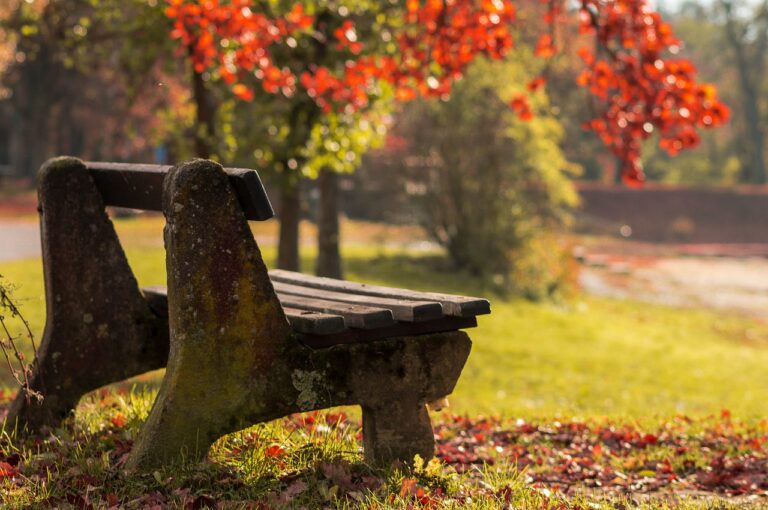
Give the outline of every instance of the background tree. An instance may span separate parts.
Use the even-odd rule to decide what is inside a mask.
[[[684,42],[679,55],[697,63],[702,79],[713,83],[724,100],[733,110],[733,122],[715,131],[702,132],[703,144],[673,158],[648,141],[643,147],[643,159],[646,173],[650,180],[679,184],[728,185],[743,183],[760,183],[752,169],[761,165],[753,161],[758,153],[753,148],[764,142],[766,134],[765,123],[766,77],[758,65],[740,65],[732,47],[734,29],[744,37],[740,44],[744,56],[756,63],[765,56],[757,48],[763,18],[758,12],[762,2],[733,2],[731,15],[732,23],[730,35],[726,16],[721,2],[701,2],[687,1],[672,10],[668,5],[665,17]],[[746,95],[743,91],[744,85],[754,91]],[[747,77],[746,85],[742,77]]]
[[[355,2],[291,3],[276,1],[254,4],[246,0],[199,2],[172,0],[166,12],[174,21],[174,36],[191,56],[195,70],[230,84],[232,92],[245,101],[253,100],[258,89],[290,101],[285,149],[275,160],[277,170],[284,174],[278,266],[291,269],[298,269],[298,197],[296,176],[304,166],[308,128],[332,111],[348,113],[366,111],[389,87],[397,100],[406,101],[418,96],[449,97],[452,85],[477,55],[500,59],[514,46],[511,28],[516,20],[516,10],[511,1],[492,2],[469,0],[379,3],[360,0]],[[718,101],[713,88],[695,83],[695,68],[688,61],[668,57],[664,52],[679,45],[668,25],[641,0],[618,0],[614,2],[583,0],[576,11],[582,31],[594,34],[600,53],[584,48],[579,53],[588,69],[577,78],[603,106],[589,126],[622,162],[622,174],[629,184],[643,180],[640,155],[641,142],[658,131],[661,147],[673,154],[699,143],[696,127],[709,127],[722,123],[728,112]],[[564,3],[550,2],[543,16],[552,28],[565,18],[572,19]],[[553,31],[539,37],[535,53],[546,58],[557,52]],[[524,120],[532,115],[525,95],[511,99],[511,106]]]
[[[88,73],[76,63],[85,61],[82,41],[101,42],[96,53],[113,62],[129,77],[119,86],[96,86],[97,91],[119,97],[140,97],[134,78],[153,76],[148,72],[167,56],[167,44],[147,45],[168,29],[167,15],[173,25],[171,34],[179,43],[179,56],[189,61],[190,91],[197,117],[192,152],[220,158],[248,146],[246,165],[255,157],[262,168],[273,170],[282,184],[279,266],[294,269],[298,267],[299,178],[320,175],[319,160],[329,169],[354,169],[364,151],[380,137],[379,127],[359,129],[363,122],[376,127],[376,108],[385,109],[389,100],[408,101],[418,97],[449,98],[452,86],[477,56],[500,59],[511,52],[517,27],[530,28],[531,22],[517,23],[519,13],[511,1],[460,0],[380,3],[365,0],[317,2],[227,0],[215,1],[170,0],[165,4],[108,1],[64,1],[21,3],[17,11],[41,23],[16,23],[23,44],[34,43],[36,34],[51,34],[41,38],[65,70],[87,77],[82,84],[95,83],[96,73]],[[534,43],[536,54],[546,59],[557,53],[564,29],[569,23],[582,33],[573,39],[598,46],[599,52],[575,43],[586,70],[577,79],[594,98],[594,118],[588,125],[623,163],[622,174],[629,184],[643,179],[639,153],[643,141],[658,133],[660,145],[671,154],[698,143],[697,128],[720,124],[728,114],[710,87],[697,84],[693,65],[668,53],[678,45],[669,28],[642,0],[582,1],[574,10],[559,2],[550,2],[537,11],[544,34],[526,34]],[[508,103],[521,119],[532,119],[529,97],[521,93]],[[544,76],[532,79],[528,88],[535,91],[546,81]],[[128,154],[109,148],[109,144],[93,143],[93,147],[107,147],[106,154]],[[321,235],[333,252],[335,234]],[[320,264],[336,274],[338,264]],[[62,119],[78,118],[63,108]],[[333,233],[338,223],[322,221]],[[118,67],[105,65],[105,77]],[[64,81],[77,89],[74,76]],[[132,51],[119,51],[118,40]],[[61,151],[88,155],[90,150]],[[177,148],[175,156],[182,157],[185,149]],[[240,121],[245,110],[254,113]],[[38,109],[50,115],[51,107]],[[63,130],[62,141],[71,131]],[[78,126],[100,123],[78,122]]]
[[[649,180],[675,184],[720,185],[732,185],[741,181],[741,151],[737,127],[742,116],[734,60],[729,51],[724,51],[728,44],[725,38],[722,16],[718,15],[714,4],[694,2],[684,2],[675,10],[666,12],[665,16],[683,42],[679,54],[696,63],[703,80],[715,84],[719,94],[732,109],[734,122],[730,122],[716,130],[701,132],[702,143],[697,147],[672,157],[654,143],[653,138],[643,145],[643,159],[645,171]]]
[[[732,1],[720,0],[718,4],[723,17],[725,38],[734,59],[739,88],[742,113],[740,125],[744,138],[743,146],[745,155],[743,166],[745,181],[755,183],[766,183],[765,147],[766,127],[765,97],[764,92],[766,75],[765,71],[768,58],[768,1],[760,1],[753,6],[735,5]]]
[[[279,158],[287,152],[292,119],[286,115],[291,109],[291,100],[270,94],[257,94],[252,101],[225,99],[221,101],[217,118],[217,128],[220,133],[217,152],[224,161],[246,166],[253,166],[266,171],[272,183],[276,180],[279,186],[294,185],[297,201],[286,213],[297,215],[288,222],[296,226],[286,238],[297,241],[292,248],[284,251],[298,256],[298,225],[300,215],[301,179],[316,179],[319,195],[317,220],[319,249],[316,270],[320,276],[341,277],[341,264],[338,247],[339,233],[338,216],[340,195],[337,182],[327,183],[327,178],[336,181],[336,175],[353,172],[360,163],[362,155],[382,142],[387,112],[384,101],[377,103],[377,107],[363,112],[329,112],[319,117],[304,136],[308,137],[303,146],[295,149],[302,162],[301,168],[292,169],[280,163]],[[298,165],[298,160],[288,159],[290,166]],[[209,87],[218,91],[217,84],[211,83]],[[296,182],[285,183],[289,177]]]
[[[320,276],[339,278],[343,277],[342,263],[340,253],[340,238],[339,217],[341,194],[339,187],[339,175],[354,172],[362,161],[362,155],[381,144],[385,136],[390,102],[381,99],[365,111],[351,114],[343,114],[341,118],[336,114],[330,113],[323,116],[327,124],[320,125],[315,131],[308,145],[309,153],[313,155],[305,167],[310,172],[310,176],[316,176],[319,199],[317,211],[317,227],[318,255],[316,265],[316,274]]]
[[[13,128],[10,133],[10,162],[17,175],[33,175],[45,159],[53,155],[67,153],[95,159],[152,159],[154,149],[153,136],[163,130],[162,117],[157,115],[157,110],[178,106],[178,82],[159,65],[161,55],[169,55],[171,46],[167,36],[169,24],[160,9],[140,0],[121,1],[52,0],[14,3],[0,26],[1,35],[12,47],[13,59],[0,75],[6,92],[0,102],[8,113],[3,120]]]
[[[361,155],[375,139],[366,125],[358,129],[365,115],[360,108],[332,111],[315,96],[295,93],[298,77],[308,78],[315,69],[343,67],[357,48],[356,41],[347,41],[349,28],[342,29],[342,19],[351,16],[370,24],[375,23],[376,15],[381,9],[377,2],[336,2],[310,3],[306,10],[299,4],[272,2],[259,5],[238,1],[220,5],[216,3],[206,6],[174,1],[166,12],[175,22],[174,35],[191,56],[194,71],[208,81],[218,78],[231,85],[233,93],[243,101],[257,103],[257,109],[270,119],[262,136],[249,136],[245,138],[258,152],[260,166],[278,176],[280,187],[280,226],[278,264],[281,268],[297,270],[299,265],[300,177],[316,177],[320,173],[319,163],[324,162],[323,172],[353,169]],[[333,239],[338,238],[337,222],[323,220],[319,237],[329,262],[317,266],[322,274],[338,276],[338,248]],[[325,198],[334,197],[334,191],[326,185]],[[350,106],[362,99],[349,96]],[[333,186],[333,178],[323,180]],[[318,86],[323,87],[322,74]]]
[[[510,277],[528,256],[533,241],[565,223],[568,209],[577,203],[577,196],[570,180],[578,169],[566,160],[559,146],[563,133],[560,123],[548,113],[549,103],[545,93],[539,90],[532,98],[532,106],[537,114],[529,121],[520,120],[506,105],[510,99],[525,89],[525,85],[532,77],[529,70],[537,66],[531,59],[518,54],[508,62],[474,61],[463,81],[456,83],[449,101],[416,101],[399,115],[391,134],[404,142],[394,165],[406,164],[411,185],[418,188],[422,224],[429,235],[446,250],[456,268],[489,278],[505,290],[519,284],[517,290],[533,297],[542,297],[557,287],[556,277],[528,278],[513,282]]]

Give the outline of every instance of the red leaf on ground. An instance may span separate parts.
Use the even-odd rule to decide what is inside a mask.
[[[12,478],[16,476],[18,472],[15,466],[7,462],[0,462],[0,479],[5,478]]]
[[[286,451],[279,445],[275,444],[270,446],[265,449],[265,456],[268,458],[279,458],[285,455]]]
[[[120,428],[124,427],[127,422],[127,418],[121,413],[119,413],[111,418],[110,421],[114,426]]]

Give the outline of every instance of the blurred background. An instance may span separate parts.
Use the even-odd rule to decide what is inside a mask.
[[[152,0],[3,0],[0,7],[0,274],[12,283],[38,335],[45,323],[34,185],[36,171],[48,157],[65,154],[91,160],[170,164],[197,156],[212,157],[227,166],[258,169],[280,218],[251,226],[270,265],[411,288],[491,296],[494,310],[473,336],[476,348],[455,400],[458,409],[521,415],[577,413],[641,416],[645,411],[707,413],[727,406],[747,416],[763,415],[768,386],[763,370],[768,360],[768,195],[766,167],[768,124],[768,2],[680,1],[656,4],[683,43],[680,55],[696,64],[701,81],[713,83],[732,114],[728,125],[702,133],[701,145],[671,158],[652,137],[642,147],[646,185],[628,189],[620,180],[620,164],[593,133],[582,128],[594,107],[585,90],[574,85],[583,65],[575,52],[577,33],[560,33],[561,52],[546,64],[533,56],[542,21],[539,2],[520,2],[518,45],[512,59],[474,62],[448,100],[382,101],[365,114],[333,115],[327,122],[303,126],[309,132],[298,150],[288,133],[295,131],[287,105],[272,97],[238,101],[226,85],[193,68],[169,35],[171,28],[163,2]],[[141,284],[164,284],[162,216],[113,210],[121,237]],[[530,97],[537,115],[523,121],[505,104],[543,72],[548,86]],[[295,223],[298,236],[280,229],[278,221]]]

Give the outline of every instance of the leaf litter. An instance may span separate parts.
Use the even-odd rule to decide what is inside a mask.
[[[768,507],[768,421],[739,422],[726,410],[718,415],[694,419],[682,415],[647,425],[606,419],[536,421],[442,414],[433,416],[437,458],[428,461],[417,457],[410,468],[402,465],[383,470],[363,463],[359,413],[319,412],[295,415],[233,434],[217,442],[204,463],[128,477],[122,470],[144,416],[135,416],[135,396],[101,391],[83,405],[61,428],[21,440],[4,431],[0,437],[0,499],[10,508],[252,508],[262,510],[284,508],[532,508],[672,508],[697,500],[706,508]],[[9,394],[0,405],[0,418],[6,413]]]

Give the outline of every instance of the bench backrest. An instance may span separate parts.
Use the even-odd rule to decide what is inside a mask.
[[[103,198],[105,205],[152,211],[162,211],[162,199],[163,181],[171,166],[163,165],[93,162],[86,162],[85,164],[93,178],[98,189]],[[274,212],[259,176],[255,170],[235,168],[225,168],[245,215],[248,220],[264,221],[274,217]]]

